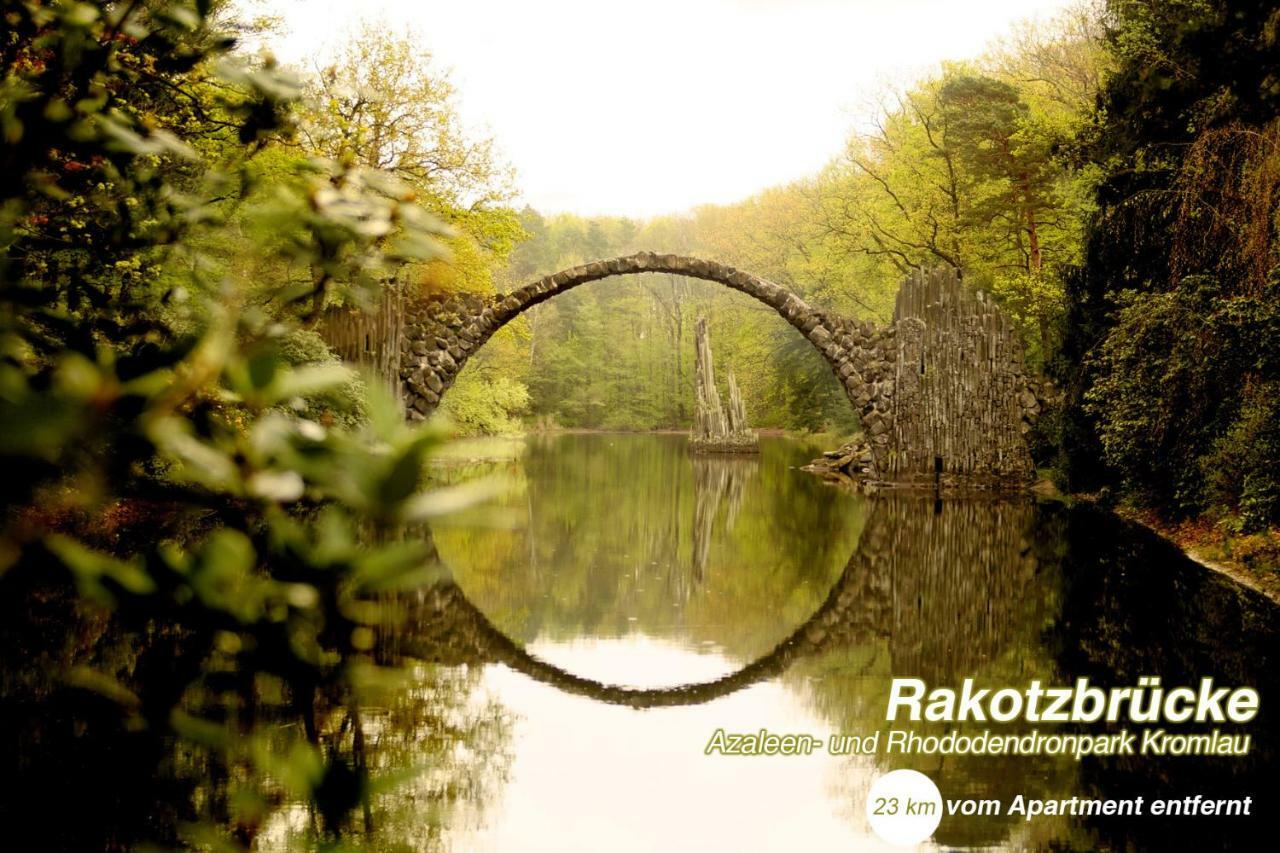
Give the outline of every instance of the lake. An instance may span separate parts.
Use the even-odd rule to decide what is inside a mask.
[[[1169,688],[1211,675],[1221,684],[1254,686],[1266,703],[1276,695],[1278,613],[1267,601],[1194,564],[1161,540],[1097,510],[1030,501],[934,500],[931,495],[864,497],[829,487],[798,469],[816,449],[784,438],[764,438],[759,457],[690,456],[683,435],[571,434],[531,437],[506,459],[471,465],[508,480],[499,506],[435,529],[434,542],[457,587],[437,594],[420,618],[436,625],[432,649],[422,652],[468,672],[465,705],[489,740],[468,754],[467,797],[458,797],[439,840],[458,850],[879,850],[862,808],[869,785],[884,770],[909,766],[931,775],[945,798],[1034,798],[1264,795],[1275,752],[1274,730],[1259,724],[1228,727],[1253,738],[1245,758],[898,755],[708,756],[703,753],[714,731],[811,734],[825,743],[832,734],[886,735],[885,706],[892,677],[920,677],[931,685],[956,686],[967,676],[986,686],[1070,685],[1080,676],[1104,687],[1134,685],[1140,676],[1158,674]],[[1231,840],[1247,850],[1265,821],[1234,818],[1005,817],[942,818],[933,845],[985,849],[1142,849],[1222,847],[1226,819]],[[906,726],[922,735],[983,729],[974,724],[917,723]],[[1115,729],[1048,725],[1050,732]]]
[[[854,495],[797,469],[821,448],[788,438],[764,437],[757,456],[691,456],[684,435],[546,434],[458,446],[435,465],[440,481],[491,477],[497,498],[432,527],[399,534],[431,541],[441,568],[430,585],[384,598],[389,618],[372,647],[375,658],[401,667],[370,678],[360,706],[321,707],[317,740],[326,750],[350,750],[376,781],[369,802],[349,827],[359,847],[378,850],[581,851],[836,851],[889,849],[870,828],[864,806],[871,783],[888,769],[911,768],[930,775],[946,800],[1113,798],[1254,797],[1254,814],[1268,812],[1278,745],[1268,706],[1280,696],[1280,611],[1266,599],[1190,561],[1165,541],[1092,507],[1030,500],[936,499],[930,494]],[[197,813],[227,824],[256,850],[297,849],[316,837],[316,812],[288,795],[287,765],[274,809],[250,820],[236,792],[236,769],[216,766],[187,742],[162,748],[128,730],[104,739],[91,734],[96,705],[33,684],[55,664],[66,629],[51,604],[35,598],[0,622],[8,654],[0,721],[11,735],[1,758],[17,785],[4,813],[29,820],[46,849],[117,849]],[[1212,677],[1219,685],[1256,687],[1264,712],[1250,725],[1222,724],[1222,732],[1251,738],[1245,756],[886,754],[894,729],[922,735],[1113,733],[1123,724],[887,722],[886,709],[893,678],[919,678],[932,687],[1070,685],[1081,677],[1102,688],[1125,687],[1154,674],[1167,689]],[[1264,817],[1142,818],[1003,814],[944,816],[926,849],[1038,850],[1259,849],[1275,837]],[[812,736],[822,747],[801,755],[707,755],[715,732]],[[94,616],[72,635],[111,671],[127,670],[137,647],[177,642],[162,629],[111,646],[108,624]],[[218,706],[253,726],[246,751],[297,724],[267,712],[271,698],[252,691],[256,708]],[[875,754],[831,754],[831,737],[879,738]],[[119,794],[106,800],[80,795],[106,784]],[[179,783],[154,781],[155,767],[167,767]],[[1191,723],[1170,730],[1200,733],[1211,726]]]

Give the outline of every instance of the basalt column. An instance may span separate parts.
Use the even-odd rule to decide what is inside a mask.
[[[747,428],[745,410],[735,381],[730,372],[729,381],[730,400],[727,414],[722,403],[716,384],[707,321],[701,317],[696,322],[696,419],[691,441],[694,452],[713,453],[758,453],[758,438],[756,433]]]
[[[1039,407],[1023,372],[1023,353],[1018,336],[1007,318],[983,292],[965,288],[954,268],[941,268],[915,274],[904,283],[897,297],[894,322],[897,337],[890,447],[885,463],[885,480],[900,484],[935,484],[942,487],[1004,488],[1025,485],[1034,471],[1024,434]]]

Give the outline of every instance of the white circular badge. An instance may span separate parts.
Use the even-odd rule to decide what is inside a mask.
[[[866,803],[866,814],[871,828],[882,840],[895,845],[916,844],[930,837],[938,826],[942,816],[943,804],[939,789],[928,776],[914,770],[898,769],[880,776],[871,786]]]

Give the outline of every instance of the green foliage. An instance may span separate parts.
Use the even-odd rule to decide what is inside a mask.
[[[848,430],[857,424],[829,367],[801,335],[769,308],[722,285],[664,275],[645,275],[580,287],[525,314],[509,336],[485,347],[462,375],[460,385],[472,371],[519,376],[529,387],[532,416],[572,427],[635,430],[690,427],[693,409],[693,326],[699,314],[711,318],[713,344],[722,377],[734,370],[753,425],[814,429],[833,422]],[[710,208],[699,210],[692,219],[666,218],[640,223],[618,218],[584,219],[566,214],[544,219],[532,210],[522,213],[522,224],[533,237],[515,250],[504,279],[511,287],[586,261],[648,249],[712,257],[790,285],[825,305],[859,308],[839,287],[825,290],[798,274],[802,256],[769,231],[773,225],[788,227],[788,218],[801,207],[798,191],[784,190],[769,193],[749,210]],[[767,241],[771,251],[757,248],[757,241]]]
[[[328,390],[300,400],[295,409],[300,415],[325,425],[335,424],[348,428],[356,427],[367,418],[367,386],[360,377],[349,374],[343,382]],[[315,365],[336,365],[341,363],[317,332],[301,329],[292,329],[275,341],[281,361],[289,367],[297,368]]]
[[[415,200],[453,228],[447,237],[450,261],[422,265],[411,277],[419,287],[432,291],[461,289],[483,292],[491,291],[493,273],[523,235],[515,213],[506,204],[514,195],[512,170],[495,155],[493,141],[468,134],[459,116],[453,86],[447,73],[437,68],[414,34],[394,33],[382,28],[365,27],[324,71],[308,79],[296,142],[302,151],[341,163],[354,163],[391,174],[411,189]]]
[[[96,694],[111,710],[75,722],[109,734],[145,768],[136,786],[175,784],[190,767],[164,750],[177,738],[177,756],[201,756],[196,771],[234,779],[235,838],[247,844],[284,789],[313,803],[323,833],[334,837],[372,787],[350,741],[321,742],[317,706],[351,707],[371,686],[385,681],[371,653],[384,617],[374,598],[433,579],[436,570],[425,544],[391,542],[391,530],[445,513],[478,497],[469,486],[427,492],[422,461],[443,439],[437,429],[411,430],[392,401],[370,396],[305,325],[334,297],[367,304],[401,267],[437,257],[443,228],[396,176],[350,162],[270,154],[290,136],[299,84],[269,64],[248,65],[227,54],[233,42],[213,29],[210,3],[42,3],[5,0],[0,125],[6,140],[0,186],[0,460],[3,466],[0,595],[41,599],[70,581],[122,637],[164,637],[110,670],[84,652],[54,675],[79,695]],[[101,833],[96,848],[178,843],[178,823],[200,817],[193,800],[155,818],[114,814],[80,830]],[[273,707],[281,726],[264,735],[231,708]],[[231,838],[209,827],[191,830],[191,843],[225,845]],[[255,279],[254,270],[294,273]]]
[[[1246,389],[1239,415],[1216,441],[1210,453],[1202,459],[1201,468],[1206,485],[1208,500],[1215,506],[1238,507],[1242,532],[1251,533],[1280,524],[1280,470],[1275,463],[1280,457],[1280,383],[1274,381]]]
[[[1239,515],[1241,525],[1252,528],[1276,523],[1275,476],[1280,457],[1274,437],[1277,362],[1273,354],[1280,314],[1276,222],[1280,185],[1280,124],[1274,119],[1280,91],[1274,60],[1277,36],[1274,3],[1187,0],[1173,3],[1119,2],[1109,4],[1110,40],[1118,67],[1101,95],[1095,126],[1080,139],[1086,164],[1100,173],[1084,264],[1068,277],[1066,338],[1056,370],[1068,392],[1063,427],[1064,464],[1070,487],[1087,490],[1118,483],[1149,506],[1176,515],[1208,511]]]
[[[442,401],[441,410],[463,435],[501,435],[519,432],[522,427],[520,416],[527,411],[530,399],[528,389],[521,383],[507,376],[486,377],[468,371],[454,386]]]
[[[1249,400],[1242,415],[1237,389],[1249,385],[1251,375],[1273,375],[1279,366],[1268,345],[1280,332],[1280,311],[1277,304],[1224,294],[1218,280],[1202,277],[1185,280],[1177,290],[1147,294],[1129,294],[1096,358],[1097,379],[1086,396],[1088,409],[1100,425],[1100,436],[1107,460],[1123,476],[1125,485],[1149,500],[1159,500],[1184,513],[1206,508],[1205,473],[1212,474],[1214,498],[1235,505],[1244,483],[1266,459],[1266,443],[1258,443],[1244,456],[1242,442],[1261,436],[1266,414],[1258,409],[1259,399]]]
[[[526,438],[518,471],[494,502],[525,521],[519,526],[452,525],[435,531],[438,548],[471,601],[513,639],[552,641],[583,636],[678,636],[711,643],[745,661],[767,653],[786,631],[813,613],[851,555],[862,526],[864,507],[852,496],[834,493],[816,478],[796,477],[793,469],[817,452],[796,442],[765,440],[760,454],[745,458],[689,458],[686,438],[676,435],[617,436],[571,434]]]
[[[308,82],[309,96],[301,115],[300,141],[305,148],[336,161],[352,161],[389,172],[422,191],[423,201],[443,215],[456,211],[460,215],[483,212],[512,197],[511,172],[494,157],[492,140],[471,138],[463,129],[457,110],[453,86],[446,73],[433,66],[431,54],[422,48],[422,38],[367,26],[348,43],[333,64]]]
[[[899,277],[912,268],[943,263],[960,268],[970,282],[993,293],[1022,328],[1033,359],[1043,359],[1055,345],[1052,329],[1061,312],[1061,288],[1054,269],[1078,259],[1084,196],[1077,187],[1087,176],[1074,175],[1056,151],[1085,118],[1091,93],[1085,88],[1066,101],[1045,102],[1033,84],[989,61],[990,73],[982,66],[945,66],[941,75],[895,97],[876,133],[853,138],[845,155],[825,176],[829,187],[822,214],[832,238],[884,263]],[[1049,37],[1025,50],[1070,46],[1069,63],[1040,80],[1060,81],[1094,63],[1087,43],[1081,48],[1071,42],[1084,36],[1070,32]]]

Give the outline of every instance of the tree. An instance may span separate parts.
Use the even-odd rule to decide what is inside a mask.
[[[282,792],[312,804],[326,835],[339,835],[371,788],[358,747],[320,740],[325,705],[332,702],[348,731],[362,731],[358,703],[375,672],[376,597],[432,572],[426,544],[389,543],[389,531],[439,509],[424,480],[423,456],[441,440],[438,431],[409,429],[394,406],[371,398],[354,429],[321,415],[352,391],[352,374],[323,355],[309,356],[298,326],[334,290],[373,291],[405,264],[438,256],[441,227],[396,177],[349,162],[278,160],[267,170],[258,158],[288,136],[299,86],[269,63],[249,65],[228,54],[234,42],[212,27],[209,3],[5,3],[0,65],[0,128],[7,142],[0,188],[0,458],[7,475],[0,486],[0,598],[63,608],[76,640],[51,637],[52,683],[13,699],[23,708],[70,696],[67,731],[89,730],[107,746],[103,765],[31,776],[57,780],[58,794],[21,780],[4,805],[48,829],[53,846],[96,849],[185,843],[183,827],[212,820],[198,844],[248,844]],[[256,290],[205,247],[231,243],[246,261],[301,266],[313,275]],[[229,779],[231,801],[169,797],[191,789],[192,774]],[[69,796],[102,820],[68,821],[45,811]],[[270,737],[254,736],[239,707],[285,721]]]
[[[960,169],[954,149],[947,145],[947,114],[940,103],[937,81],[931,81],[919,89],[894,96],[894,106],[887,109],[873,133],[854,136],[848,144],[842,161],[836,164],[829,183],[834,191],[824,208],[824,222],[830,237],[847,242],[866,255],[888,259],[900,275],[919,265],[941,262],[958,268],[967,266],[966,244],[960,235],[963,224]]]
[[[390,173],[414,189],[416,200],[456,229],[448,241],[450,262],[426,264],[412,278],[419,289],[491,291],[494,273],[522,236],[517,215],[506,204],[514,195],[512,171],[494,155],[492,139],[474,137],[465,130],[457,110],[454,88],[447,75],[433,68],[431,56],[413,34],[396,35],[379,28],[365,27],[329,66],[309,77],[298,137],[305,151],[338,162],[357,164]]]
[[[478,211],[501,205],[512,196],[511,171],[496,160],[491,139],[474,139],[463,129],[455,101],[455,90],[447,75],[433,68],[431,54],[420,46],[424,40],[411,34],[395,35],[381,28],[366,26],[326,69],[318,69],[308,82],[308,106],[298,130],[308,149],[336,161],[350,161],[393,174],[422,192],[422,200],[441,214]]]
[[[454,228],[446,239],[449,259],[437,259],[403,272],[408,297],[452,291],[493,292],[499,270],[523,234],[518,215],[506,205],[513,195],[512,172],[494,155],[492,139],[474,137],[465,130],[457,109],[454,89],[446,74],[437,70],[416,36],[392,34],[381,28],[366,27],[329,66],[316,72],[308,81],[306,110],[298,134],[306,152],[385,171],[411,186],[417,200]],[[502,333],[459,378],[460,388],[446,400],[441,409],[469,432],[491,426],[509,429],[526,396],[516,353],[519,328]],[[488,400],[491,410],[481,411]]]
[[[1046,256],[1067,255],[1058,261],[1067,261],[1071,249],[1059,246],[1075,237],[1069,228],[1064,236],[1060,225],[1075,221],[1074,211],[1066,209],[1055,188],[1064,178],[1064,165],[1053,157],[1054,139],[1036,119],[1013,86],[988,77],[957,74],[947,79],[939,93],[940,104],[948,114],[946,142],[963,168],[966,213],[976,231],[986,236],[973,247],[978,267],[989,274],[994,291],[1020,316],[1036,323],[1042,353],[1050,348],[1051,324],[1060,309],[1051,282],[1046,281]]]
[[[1083,265],[1069,279],[1067,333],[1057,372],[1068,391],[1063,463],[1072,487],[1087,490],[1112,484],[1155,508],[1177,516],[1212,511],[1236,514],[1246,526],[1259,527],[1280,522],[1280,449],[1275,440],[1277,366],[1269,354],[1277,301],[1276,209],[1280,193],[1280,126],[1277,122],[1276,23],[1274,3],[1215,0],[1109,3],[1108,38],[1116,57],[1116,70],[1100,97],[1096,125],[1080,146],[1083,161],[1101,172]]]

